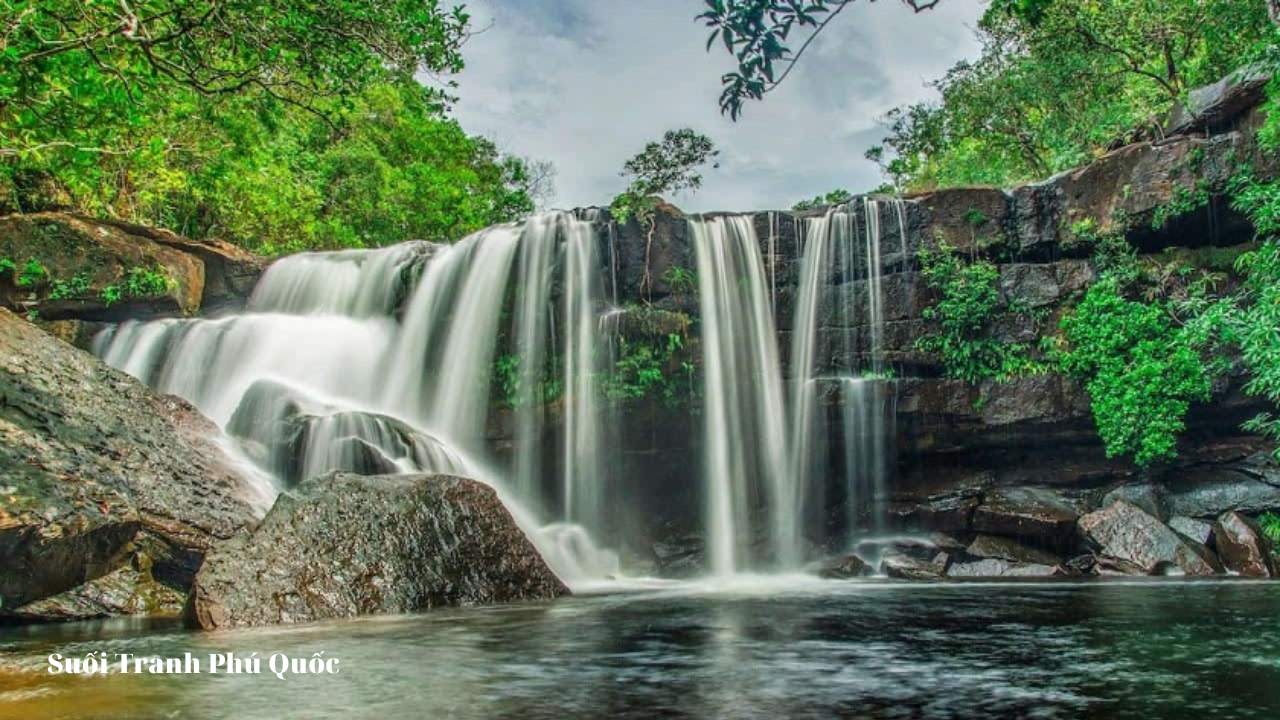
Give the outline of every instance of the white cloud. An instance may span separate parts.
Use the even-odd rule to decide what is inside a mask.
[[[469,131],[492,137],[504,151],[552,161],[557,167],[557,206],[604,204],[625,185],[617,173],[624,161],[667,129],[689,126],[711,135],[722,151],[721,168],[708,172],[700,192],[673,199],[687,210],[776,208],[839,186],[858,191],[878,185],[882,178],[862,154],[884,134],[876,121],[894,106],[931,96],[925,82],[943,74],[955,62],[978,51],[971,28],[983,9],[977,0],[952,0],[921,16],[890,0],[853,6],[829,26],[785,84],[761,102],[749,103],[741,120],[734,124],[718,114],[719,77],[731,64],[722,49],[705,52],[706,29],[693,18],[702,8],[702,0],[467,0],[477,28],[489,27],[468,41],[455,114]]]

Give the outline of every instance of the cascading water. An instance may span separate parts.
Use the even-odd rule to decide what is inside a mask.
[[[552,564],[567,579],[617,574],[617,555],[595,547],[602,538],[612,542],[630,490],[609,479],[606,463],[619,422],[602,399],[601,381],[611,364],[611,336],[625,311],[616,308],[619,266],[611,227],[606,258],[594,215],[555,212],[478,232],[449,247],[411,242],[387,249],[304,254],[279,260],[265,273],[243,313],[212,319],[129,322],[101,334],[94,348],[105,360],[162,390],[188,398],[225,429],[241,453],[283,488],[332,469],[367,473],[444,472],[470,475],[494,483]],[[889,467],[891,384],[885,382],[880,201],[866,200],[796,224],[805,236],[789,358],[790,378],[784,382],[775,321],[787,265],[779,263],[778,215],[768,217],[769,236],[763,248],[749,216],[694,217],[688,221],[697,268],[704,373],[703,492],[709,565],[714,574],[802,567],[814,542],[826,543],[830,499],[844,503],[846,529],[873,528]],[[504,471],[486,441],[494,368],[505,373],[514,450]],[[832,496],[830,478],[842,478],[842,488]],[[895,204],[899,229],[904,226],[902,205]]]
[[[791,484],[788,478],[784,402],[775,328],[759,244],[749,217],[694,218],[690,220],[699,280],[705,384],[704,439],[707,533],[711,570],[720,575],[766,566],[795,567],[799,559],[799,535]]]
[[[494,483],[554,568],[571,581],[580,573],[617,573],[616,558],[595,549],[589,532],[567,521],[598,512],[599,457],[594,384],[599,365],[596,337],[602,291],[593,223],[566,213],[549,213],[519,225],[495,226],[447,247],[415,242],[378,250],[302,254],[276,261],[260,280],[244,313],[216,319],[129,322],[99,335],[94,350],[109,363],[164,391],[188,398],[229,433],[240,450],[284,487],[333,469],[373,473],[438,472],[465,474]],[[565,412],[568,425],[561,466],[575,471],[565,473],[561,520],[539,529],[522,502],[539,508],[537,487],[518,479],[532,477],[538,456],[519,454],[514,488],[496,481],[484,444],[493,363],[509,284],[518,254],[521,294],[517,299],[515,336],[518,356],[532,379],[548,358],[546,349],[556,330],[548,306],[556,258],[562,258],[566,276],[564,327],[569,337],[563,384],[570,396]],[[527,417],[517,422],[521,448],[537,449],[538,422]]]
[[[793,454],[792,458],[801,515],[830,543],[822,512],[828,505],[829,478],[843,476],[844,536],[849,545],[859,531],[882,531],[887,481],[891,473],[894,392],[884,359],[884,309],[881,205],[887,202],[895,214],[900,238],[900,258],[906,253],[905,216],[903,202],[863,198],[857,206],[832,207],[824,216],[806,220],[805,243],[791,349]],[[834,395],[838,403],[841,446],[836,454],[826,443],[835,438],[825,399]],[[844,468],[836,468],[832,458],[838,457]]]

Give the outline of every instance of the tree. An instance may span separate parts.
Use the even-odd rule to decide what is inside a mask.
[[[792,210],[797,212],[844,204],[848,202],[853,198],[853,194],[842,188],[838,188],[823,195],[819,195],[810,200],[800,201],[793,205]]]
[[[708,52],[718,40],[736,60],[738,69],[722,76],[723,91],[720,100],[721,110],[735,120],[741,116],[744,100],[759,99],[780,85],[787,77],[816,37],[847,7],[854,4],[855,0],[706,0],[707,9],[696,17],[712,29],[707,42]],[[935,7],[942,0],[900,0],[917,13]],[[798,49],[793,52],[787,43],[794,30],[810,30]]]
[[[1037,179],[1082,163],[1112,147],[1143,138],[1158,138],[1167,109],[1193,87],[1216,80],[1243,63],[1248,49],[1274,32],[1262,5],[1231,0],[1060,0],[1043,2],[993,2],[977,27],[983,51],[977,60],[960,62],[935,84],[942,102],[919,103],[889,112],[886,142],[869,153],[902,188],[917,189],[966,184],[1008,184]]]
[[[614,199],[609,209],[615,221],[624,223],[633,218],[647,227],[648,239],[646,246],[645,271],[640,284],[641,291],[646,294],[651,287],[650,266],[650,251],[656,224],[654,213],[656,206],[655,195],[700,188],[702,183],[701,168],[708,163],[717,168],[719,152],[710,138],[689,128],[667,131],[661,141],[648,143],[642,151],[625,162],[621,176],[631,179],[628,188]]]

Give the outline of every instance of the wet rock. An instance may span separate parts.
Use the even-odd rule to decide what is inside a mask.
[[[1101,506],[1107,507],[1118,501],[1123,500],[1137,506],[1162,521],[1167,519],[1169,515],[1163,487],[1152,483],[1122,485],[1108,492],[1102,499]]]
[[[1061,558],[1053,553],[1025,545],[1011,538],[980,534],[968,546],[965,551],[968,555],[976,558],[1001,560],[1016,563],[1036,565],[1055,566],[1061,562]]]
[[[1272,543],[1255,521],[1237,512],[1228,512],[1219,517],[1214,526],[1214,535],[1219,556],[1227,569],[1238,574],[1250,577],[1275,577],[1280,576],[1273,550]]]
[[[1168,520],[1168,524],[1172,529],[1192,540],[1206,546],[1213,546],[1213,523],[1183,516],[1174,516]]]
[[[892,578],[912,580],[932,580],[944,577],[951,560],[950,555],[931,543],[925,542],[898,542],[885,548],[880,562],[880,572]]]
[[[1243,68],[1212,84],[1193,89],[1188,94],[1185,102],[1177,104],[1172,111],[1165,133],[1170,136],[1225,128],[1243,113],[1259,104],[1265,95],[1265,89],[1270,79],[1270,74],[1257,65]]]
[[[233,245],[216,240],[194,241],[168,231],[111,220],[96,219],[65,212],[43,212],[0,217],[0,256],[12,259],[21,268],[32,260],[44,269],[44,275],[20,286],[15,277],[0,277],[0,299],[5,307],[22,312],[34,311],[43,320],[115,321],[190,314],[242,306],[262,272],[265,261]],[[144,271],[164,282],[153,286],[138,283],[133,274]]]
[[[1078,514],[1075,504],[1056,492],[1046,488],[1026,487],[1014,487],[988,492],[974,514],[973,528],[976,532],[1020,538],[1041,546],[1065,550],[1075,545],[1074,529]]]
[[[1138,571],[1148,575],[1174,573],[1202,576],[1220,573],[1222,566],[1207,548],[1175,532],[1154,516],[1131,503],[1121,500],[1104,509],[1082,516],[1079,521],[1080,530],[1085,539],[1096,548],[1100,559],[1119,561],[1118,566],[1126,571]]]
[[[966,578],[1022,577],[1051,577],[1057,574],[1057,569],[1055,565],[1016,562],[997,558],[986,558],[984,559],[952,563],[946,572],[947,577]]]
[[[180,398],[158,395],[131,378],[0,308],[0,499],[0,615],[25,606],[27,619],[42,618],[32,603],[56,596],[129,566],[147,568],[151,580],[185,592],[209,547],[255,521],[254,502],[263,500],[211,440],[220,434],[216,427]],[[49,620],[68,615],[51,603]],[[91,586],[84,593],[103,595]]]
[[[1167,482],[1168,507],[1171,514],[1206,519],[1215,518],[1225,512],[1236,511],[1253,515],[1280,508],[1280,474],[1269,457],[1254,456],[1243,462],[1220,466],[1196,468],[1179,473]]]
[[[874,574],[874,570],[861,558],[853,554],[827,560],[820,564],[816,572],[820,577],[828,579],[847,579],[870,576]]]
[[[180,615],[186,598],[186,594],[154,580],[148,569],[139,570],[131,566],[125,566],[59,594],[29,603],[13,610],[13,614],[17,619],[38,622],[73,621],[129,615]]]
[[[919,501],[897,501],[889,504],[888,513],[896,526],[914,530],[965,531],[971,527],[973,514],[978,504],[978,497],[970,495],[957,494],[924,498]]]
[[[457,474],[465,470],[464,461],[454,450],[434,437],[420,431],[397,419],[376,413],[350,410],[309,400],[303,394],[279,382],[260,380],[248,389],[227,425],[228,433],[246,442],[246,451],[291,487],[318,473],[335,470],[365,475],[392,474],[410,469],[420,472]]]
[[[1068,576],[1088,576],[1096,574],[1098,562],[1096,556],[1091,553],[1086,553],[1069,559],[1060,566],[1061,574]]]
[[[316,478],[281,496],[259,526],[218,547],[207,558],[196,579],[189,611],[192,622],[205,629],[300,622],[383,613],[401,613],[457,605],[473,605],[556,598],[568,593],[566,586],[552,573],[491,488],[474,480],[438,475],[359,476],[337,473]]]

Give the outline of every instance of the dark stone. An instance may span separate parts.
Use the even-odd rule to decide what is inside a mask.
[[[1213,523],[1182,516],[1174,516],[1168,520],[1168,525],[1174,530],[1188,538],[1207,547],[1213,545]]]
[[[1246,462],[1225,466],[1195,468],[1181,473],[1166,483],[1169,510],[1171,514],[1204,519],[1215,518],[1225,512],[1237,511],[1254,515],[1280,508],[1280,476],[1271,465],[1269,460],[1253,457]]]
[[[1123,500],[1137,506],[1150,514],[1163,521],[1168,518],[1169,514],[1163,488],[1153,483],[1141,483],[1143,484],[1123,485],[1108,492],[1102,499],[1101,506],[1106,508],[1118,500]]]
[[[129,615],[167,615],[176,617],[180,615],[187,595],[155,580],[147,569],[140,570],[127,565],[62,593],[29,603],[14,610],[13,615],[21,620],[36,622],[73,621]]]
[[[1051,577],[1058,573],[1055,565],[1016,562],[997,558],[986,558],[984,559],[952,563],[946,572],[947,577],[968,578],[1016,577]]]
[[[1080,517],[1079,526],[1083,537],[1095,548],[1102,559],[1119,561],[1118,566],[1127,573],[1135,570],[1147,575],[1175,573],[1200,576],[1222,573],[1222,566],[1207,548],[1175,532],[1155,517],[1135,505],[1121,500],[1104,509]]]
[[[1265,96],[1265,89],[1271,77],[1264,67],[1250,66],[1236,71],[1216,83],[1191,90],[1185,102],[1174,106],[1164,134],[1169,136],[1224,129],[1246,111],[1258,105]]]
[[[1074,529],[1078,514],[1076,506],[1058,493],[1046,488],[1018,487],[996,490],[988,493],[975,512],[973,526],[975,531],[1024,539],[1041,546],[1063,550],[1070,549],[1074,544]]]
[[[1025,545],[1011,538],[980,534],[969,545],[965,551],[968,555],[977,558],[1002,560],[1016,563],[1048,566],[1052,567],[1061,563],[1061,558],[1050,552]]]
[[[316,478],[283,495],[253,533],[243,533],[210,553],[196,579],[190,606],[190,620],[203,629],[300,622],[373,614],[409,612],[456,605],[473,605],[556,598],[568,592],[517,525],[493,489],[477,481],[447,476],[407,475],[368,477],[337,473]]]
[[[918,502],[891,502],[888,508],[889,515],[896,525],[914,530],[963,531],[970,529],[973,513],[979,502],[975,496],[953,495],[947,496],[926,498]]]
[[[1098,562],[1096,556],[1091,553],[1086,553],[1069,559],[1060,566],[1064,575],[1073,576],[1089,576],[1097,573],[1097,566]]]
[[[1227,569],[1244,576],[1253,577],[1278,577],[1280,573],[1273,551],[1272,543],[1255,521],[1237,512],[1228,512],[1219,517],[1214,526],[1214,535],[1219,556]]]
[[[261,500],[210,439],[220,436],[216,426],[179,398],[157,395],[135,380],[0,308],[0,462],[4,501],[0,516],[0,615],[22,608],[26,619],[61,619],[73,614],[61,599],[43,606],[31,604],[62,594],[131,566],[140,587],[158,581],[180,592],[185,591],[208,548],[256,521],[252,502]],[[81,594],[120,597],[120,593],[89,586]],[[107,584],[117,589],[125,572]],[[139,608],[128,602],[113,607]]]
[[[851,554],[845,556],[828,560],[821,563],[817,569],[816,574],[823,578],[830,579],[847,579],[870,576],[874,574],[874,570],[866,562],[856,555]]]
[[[897,542],[885,548],[880,561],[880,572],[892,578],[912,580],[933,580],[943,578],[951,561],[949,554],[928,542]]]

